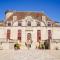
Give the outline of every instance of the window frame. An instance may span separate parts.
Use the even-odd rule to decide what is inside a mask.
[[[11,22],[6,23],[9,25],[7,26],[11,26]]]
[[[13,21],[17,20],[17,16],[13,16]]]
[[[18,26],[22,26],[22,22],[20,21],[18,21]]]
[[[17,39],[21,42],[22,34],[21,36],[22,32],[19,28],[18,33]]]
[[[47,26],[48,25],[50,28],[51,26],[51,22],[48,22]]]
[[[31,26],[31,21],[28,21],[27,24],[27,26]]]
[[[7,39],[10,39],[11,31],[9,28],[7,31]]]
[[[38,43],[41,39],[41,30],[37,30],[37,41]]]
[[[48,38],[49,40],[52,39],[52,34],[51,30],[48,30]]]
[[[37,26],[41,26],[40,22],[37,22]]]

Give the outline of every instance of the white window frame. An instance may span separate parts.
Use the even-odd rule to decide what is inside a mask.
[[[13,21],[17,20],[17,16],[13,16]]]

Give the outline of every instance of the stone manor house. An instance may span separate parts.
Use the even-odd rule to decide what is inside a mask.
[[[60,23],[58,22],[54,22],[56,21],[52,20],[47,16],[43,13],[41,12],[35,12],[31,11],[33,12],[25,11],[26,12],[22,11],[7,11],[6,10],[5,15],[4,21],[0,22],[0,49],[13,49],[15,43],[17,42],[21,44],[21,49],[26,49],[25,43],[27,42],[27,44],[31,41],[32,41],[31,48],[31,49],[35,49],[38,42],[40,42],[40,44],[43,44],[47,39],[48,41],[50,50],[51,49],[56,49],[56,48],[60,49]]]

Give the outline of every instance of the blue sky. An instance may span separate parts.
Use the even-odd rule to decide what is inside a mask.
[[[42,11],[49,17],[53,20],[59,22],[60,22],[60,0],[0,0],[0,20],[4,20],[5,16],[5,12],[6,10],[10,10],[23,11]]]

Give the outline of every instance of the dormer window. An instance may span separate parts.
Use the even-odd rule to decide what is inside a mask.
[[[11,22],[10,23],[9,21],[8,26],[11,26]]]
[[[27,24],[29,26],[31,26],[31,22],[29,20]]]
[[[18,26],[22,26],[22,22],[18,22]]]
[[[37,22],[37,26],[40,26],[40,22]]]
[[[51,22],[48,22],[48,26],[51,26]]]
[[[13,16],[13,21],[17,20],[17,16]]]

